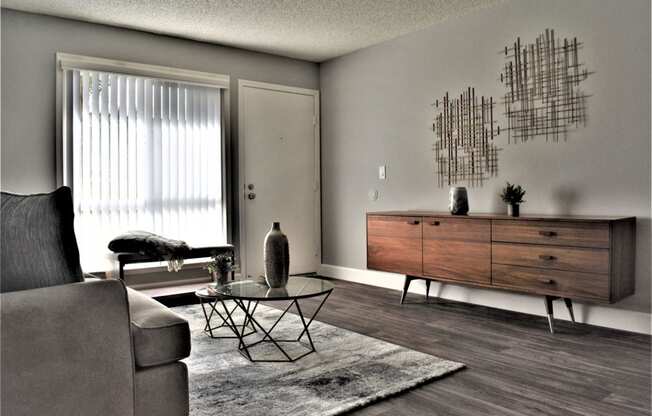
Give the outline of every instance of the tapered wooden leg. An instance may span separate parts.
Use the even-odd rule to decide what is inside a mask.
[[[575,320],[572,301],[570,298],[563,298],[564,301],[568,310],[570,317],[573,323],[577,322]]]
[[[553,308],[553,301],[555,298],[551,296],[545,296],[545,301],[546,311],[548,319],[549,327],[551,333],[554,334],[554,326],[553,319],[554,321]]]
[[[429,293],[431,281],[429,280],[425,280],[426,286],[426,293],[425,298],[427,303],[429,299]]]
[[[412,280],[412,277],[406,275],[404,283],[403,291],[401,297],[400,304],[403,304],[409,288],[409,286]]]

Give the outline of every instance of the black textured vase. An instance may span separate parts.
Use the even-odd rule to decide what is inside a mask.
[[[469,210],[468,198],[467,189],[464,187],[450,187],[450,197],[449,208],[452,215],[466,215]]]
[[[289,270],[289,247],[288,240],[285,234],[281,231],[279,222],[274,222],[271,229],[265,237],[264,249],[265,278],[269,287],[274,288],[284,287],[287,283]]]

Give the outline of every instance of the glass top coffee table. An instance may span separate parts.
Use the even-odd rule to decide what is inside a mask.
[[[301,277],[290,277],[286,286],[282,288],[270,288],[262,281],[249,280],[230,282],[209,291],[205,288],[197,291],[207,322],[205,329],[213,338],[227,338],[225,337],[214,337],[211,331],[211,317],[216,313],[222,318],[222,326],[228,326],[235,335],[239,342],[238,349],[243,356],[253,362],[292,362],[304,357],[316,351],[309,329],[310,325],[319,312],[334,288],[333,284],[324,279]],[[260,301],[270,302],[283,301],[290,303],[282,310],[280,315],[267,328],[262,325],[261,320],[256,318],[255,313]],[[274,338],[273,333],[283,319],[293,307],[295,308],[299,319],[298,337],[290,339],[282,339]],[[272,344],[280,354],[280,358],[255,358],[251,349],[262,343]],[[321,301],[309,319],[305,315],[300,305],[301,300],[322,297]],[[305,348],[299,353],[294,353],[288,349],[288,344],[300,344]],[[248,343],[246,338],[254,334],[259,334],[259,339]],[[218,312],[216,306],[219,301],[224,310],[224,315]],[[225,301],[232,300],[236,307],[229,309]],[[205,310],[204,303],[208,303],[211,307],[210,316]],[[242,321],[238,323],[238,315],[242,315]],[[237,309],[243,314],[236,314]]]

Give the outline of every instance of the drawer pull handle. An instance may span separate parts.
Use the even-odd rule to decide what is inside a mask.
[[[541,278],[543,279],[539,279],[538,278],[539,282],[546,284],[553,284],[554,282],[554,280],[550,279],[545,279]]]
[[[549,237],[553,237],[557,235],[558,234],[554,231],[539,231],[539,234],[543,236]]]
[[[434,226],[438,226],[440,225],[440,221],[434,221],[430,223],[432,224],[430,225]]]
[[[548,261],[556,260],[556,257],[551,255],[541,255],[538,257],[542,260],[550,260]]]
[[[407,222],[410,225],[417,225],[421,222],[417,220],[411,220]]]

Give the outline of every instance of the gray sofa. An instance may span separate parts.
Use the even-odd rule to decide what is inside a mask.
[[[1,354],[1,396],[0,413],[4,415],[59,415],[174,416],[187,415],[189,410],[187,368],[181,360],[190,354],[190,337],[188,323],[169,309],[148,297],[128,288],[119,280],[85,279],[80,267],[78,249],[74,234],[72,200],[70,188],[61,188],[53,193],[25,196],[2,193],[2,205],[0,214],[1,242],[0,284]]]

